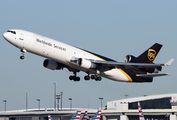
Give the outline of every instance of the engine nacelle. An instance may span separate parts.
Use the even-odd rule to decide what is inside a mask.
[[[137,58],[131,55],[127,55],[125,58],[125,62],[139,63],[144,63],[144,61],[140,60]],[[159,67],[155,68],[139,68],[142,70],[149,73],[159,73],[157,72],[161,71],[162,67]]]
[[[63,64],[61,64],[55,61],[48,59],[46,59],[45,61],[44,59],[43,66],[49,69],[54,70],[58,69],[59,70],[63,68]]]
[[[125,62],[128,62],[139,63],[137,62],[141,63],[141,61],[135,57],[131,55],[127,55],[125,58]]]
[[[78,61],[78,65],[81,67],[88,69],[92,68],[96,68],[96,65],[90,61],[82,58],[79,58]]]

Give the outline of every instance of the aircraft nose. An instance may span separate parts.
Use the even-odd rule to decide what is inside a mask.
[[[3,35],[4,39],[8,40],[8,33],[6,31]]]
[[[8,42],[12,41],[12,37],[10,33],[9,32],[5,32],[3,35],[4,39],[8,41]]]

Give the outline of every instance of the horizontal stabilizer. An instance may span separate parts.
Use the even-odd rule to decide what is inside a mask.
[[[137,77],[156,77],[170,75],[167,73],[164,73],[160,74],[136,74]]]

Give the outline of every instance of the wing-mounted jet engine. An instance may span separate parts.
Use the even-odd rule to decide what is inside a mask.
[[[43,65],[44,67],[49,69],[52,70],[60,70],[64,68],[67,68],[69,71],[74,73],[74,75],[69,77],[70,80],[79,81],[80,81],[80,77],[77,77],[76,75],[77,71],[78,73],[79,71],[75,69],[65,65],[57,62],[53,60],[47,59],[45,61],[44,59]]]
[[[93,68],[91,69],[96,68],[96,65],[89,60],[83,58],[79,58],[78,60],[78,64],[81,68],[82,67],[86,69],[90,69]]]
[[[49,69],[54,70],[59,70],[64,68],[65,66],[66,68],[66,65],[59,63],[53,60],[47,59],[45,59],[43,63],[43,66]]]
[[[89,69],[91,69],[97,71],[99,71],[97,69],[97,65],[91,61],[94,61],[89,59],[84,58],[80,58],[72,57],[70,61],[71,63],[76,65],[89,71]],[[87,74],[84,78],[85,80],[89,80],[91,79],[89,78],[94,79],[97,81],[101,81],[102,78],[98,75],[96,74],[90,76],[92,77],[89,76],[90,74],[91,73],[87,72],[88,76]],[[74,77],[70,77],[70,80],[74,79],[72,78]],[[76,73],[77,72],[73,73],[76,74]]]

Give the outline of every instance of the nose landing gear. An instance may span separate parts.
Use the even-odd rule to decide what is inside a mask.
[[[24,56],[20,56],[20,59],[24,59],[25,57]]]
[[[22,60],[26,57],[24,55],[26,51],[25,49],[21,49],[20,51],[22,52],[22,56],[20,56],[21,61]]]

